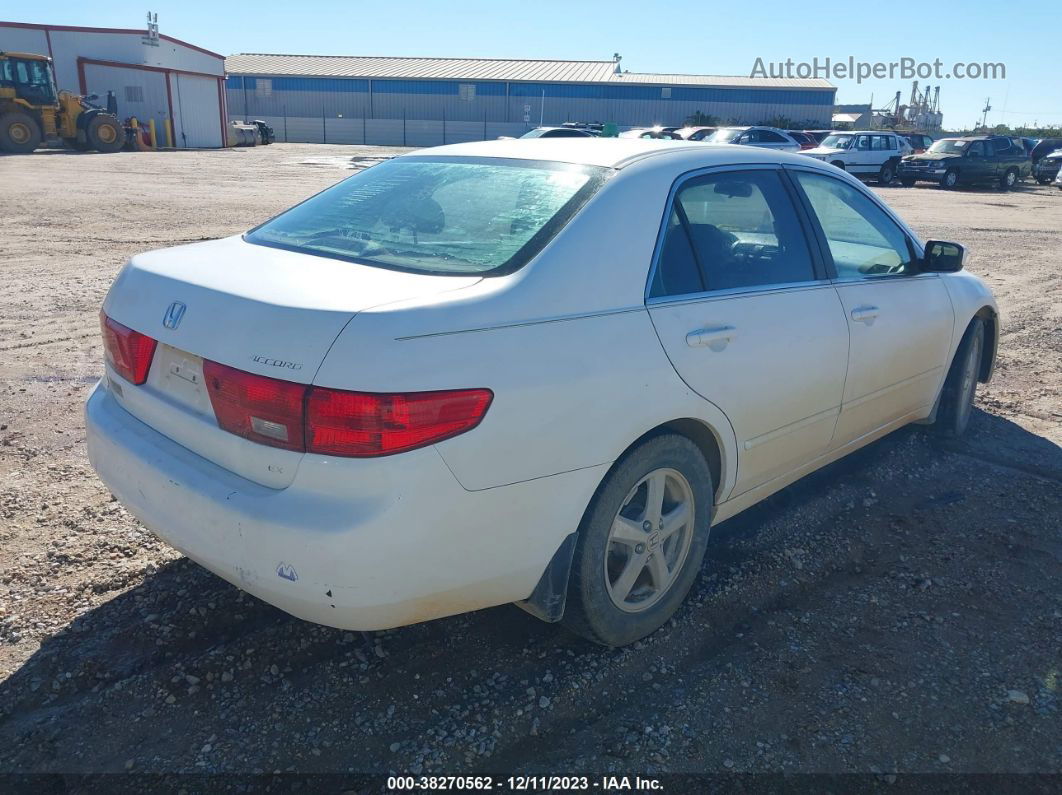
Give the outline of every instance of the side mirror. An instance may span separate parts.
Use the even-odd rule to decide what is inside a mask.
[[[950,273],[959,271],[963,268],[964,247],[958,243],[943,241],[930,240],[926,243],[925,251],[920,269],[923,272]]]

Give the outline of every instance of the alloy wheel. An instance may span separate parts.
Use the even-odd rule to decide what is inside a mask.
[[[668,592],[680,573],[690,548],[694,530],[695,508],[692,488],[684,476],[675,469],[661,468],[648,473],[631,489],[614,519],[609,533],[604,568],[606,589],[614,605],[625,612],[640,612],[654,605]]]

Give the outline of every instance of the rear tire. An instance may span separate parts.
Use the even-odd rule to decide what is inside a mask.
[[[893,182],[896,173],[895,166],[892,162],[886,162],[881,169],[878,176],[878,180],[879,184],[887,186]]]
[[[563,624],[570,630],[594,642],[613,647],[632,643],[657,629],[673,616],[698,575],[707,544],[714,494],[711,472],[702,453],[688,438],[670,433],[650,438],[627,453],[610,472],[589,505],[581,523],[573,561]]]
[[[112,153],[120,151],[125,146],[125,136],[124,129],[119,121],[115,117],[104,114],[100,114],[93,117],[89,122],[85,131],[89,147],[103,153]]]
[[[939,396],[935,420],[929,427],[935,435],[947,438],[954,438],[962,435],[968,426],[980,370],[984,339],[984,323],[980,317],[974,317],[963,336]]]
[[[910,178],[901,178],[900,182],[902,186],[907,187],[913,187],[917,180]]]
[[[33,151],[40,145],[42,137],[41,129],[34,118],[28,114],[18,111],[13,111],[0,116],[0,149],[12,153],[29,153]]]

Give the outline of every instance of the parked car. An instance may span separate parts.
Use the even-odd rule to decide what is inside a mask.
[[[1062,148],[1053,152],[1040,158],[1035,167],[1035,177],[1038,183],[1044,185],[1049,184],[1056,178],[1062,165]]]
[[[911,147],[912,153],[917,154],[923,153],[929,149],[933,142],[933,138],[928,135],[920,133],[898,133],[902,138],[906,140]]]
[[[1062,170],[1056,175],[1054,182],[1055,186],[1062,190]]]
[[[694,127],[686,127],[678,129],[676,132],[679,137],[685,140],[696,141],[700,141],[712,135],[718,128],[710,126],[696,126]]]
[[[591,138],[596,137],[593,133],[588,130],[575,127],[565,127],[537,127],[520,136],[520,139],[549,138],[572,138],[576,137],[585,138]]]
[[[677,610],[700,571],[710,528],[809,473],[912,421],[949,436],[968,425],[976,383],[991,375],[998,329],[995,303],[986,285],[962,269],[963,246],[919,237],[858,179],[809,158],[761,149],[640,140],[483,141],[419,150],[365,169],[242,235],[134,256],[122,269],[102,305],[105,373],[86,403],[88,457],[107,486],[147,527],[218,576],[298,617],[337,627],[373,631],[510,602],[606,645],[628,644],[661,626]]]
[[[589,133],[596,136],[602,135],[604,124],[600,122],[564,122],[560,127],[578,129]]]
[[[1044,138],[1037,142],[1031,152],[1030,157],[1034,168],[1040,159],[1058,150],[1062,149],[1062,138]]]
[[[681,140],[681,136],[675,130],[661,127],[653,127],[649,128],[637,128],[621,132],[618,137],[623,138],[648,139]]]
[[[902,137],[892,132],[874,131],[838,132],[824,139],[818,147],[806,150],[801,153],[825,162],[859,176],[873,176],[882,184],[888,184],[893,181],[900,158],[911,151],[910,146]]]
[[[720,128],[705,140],[710,143],[738,144],[791,152],[800,151],[801,145],[783,130],[764,126],[745,126]]]
[[[786,130],[788,135],[800,144],[801,150],[813,149],[819,145],[819,141],[809,134],[802,131]]]
[[[1004,189],[1010,189],[1031,170],[1030,160],[1023,147],[1017,145],[1009,138],[1002,136],[970,136],[958,138],[946,138],[938,140],[923,154],[904,157],[900,162],[898,173],[902,184],[906,186],[914,185],[916,181],[933,181],[945,188],[953,188],[961,184],[994,182]]]

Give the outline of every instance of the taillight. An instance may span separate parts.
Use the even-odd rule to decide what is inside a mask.
[[[304,385],[252,374],[204,359],[203,370],[208,393],[219,425],[222,429],[253,441],[290,450],[304,451],[303,421],[305,396],[308,388]]]
[[[468,431],[480,423],[490,405],[494,393],[487,389],[478,389],[392,394],[363,393],[312,387],[307,398],[306,437],[308,452],[351,457],[371,457],[397,453],[429,445]]]
[[[489,389],[456,390],[391,394],[353,392],[298,384],[249,373],[204,359],[204,378],[219,426],[224,430],[259,443],[296,451],[348,457],[377,457],[407,451],[439,442],[470,430],[481,422],[494,396]]]
[[[135,331],[113,320],[101,311],[100,320],[106,359],[114,370],[123,378],[136,385],[141,385],[146,381],[157,343],[155,339]]]

